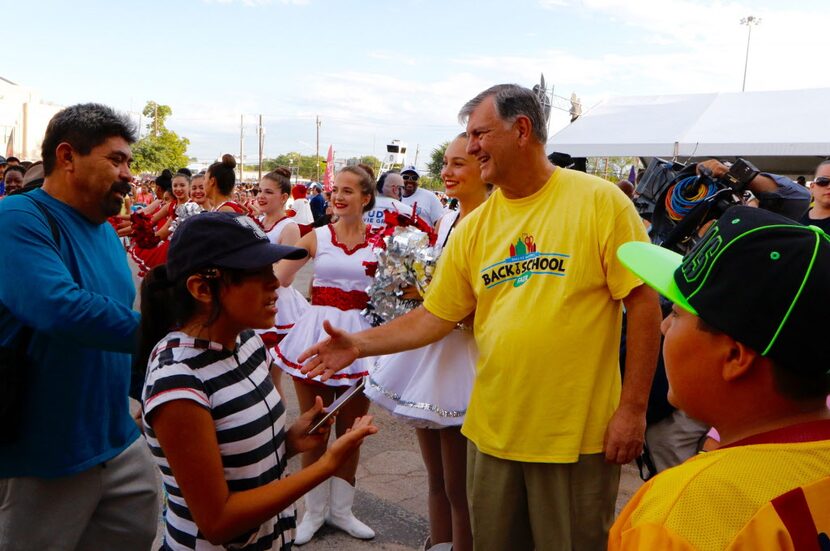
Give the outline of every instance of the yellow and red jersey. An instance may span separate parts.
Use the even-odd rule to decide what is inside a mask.
[[[609,538],[609,550],[645,549],[714,551],[731,550],[800,550],[822,551],[830,549],[830,419],[801,424],[754,436],[718,450],[697,456],[674,468],[667,470],[644,485],[626,506],[612,528]]]

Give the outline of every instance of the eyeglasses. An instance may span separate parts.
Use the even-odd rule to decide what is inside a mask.
[[[419,176],[418,175],[410,174],[405,174],[401,176],[404,181],[413,181],[417,182],[419,180]]]
[[[830,184],[830,177],[829,177],[824,176],[816,178],[813,182],[813,184],[818,186],[820,187],[824,187]]]

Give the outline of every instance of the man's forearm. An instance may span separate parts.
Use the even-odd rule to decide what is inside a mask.
[[[627,316],[625,371],[620,403],[620,407],[625,407],[645,413],[659,353],[661,315],[657,294],[645,285],[641,285],[630,293],[624,300]]]
[[[352,336],[359,351],[359,357],[364,357],[389,354],[421,347],[439,340],[451,332],[455,328],[456,323],[441,319],[428,311],[422,305],[410,312],[383,325],[357,333]]]
[[[778,191],[778,185],[775,180],[760,172],[752,181],[748,183],[747,188],[755,194],[764,193],[772,193]]]

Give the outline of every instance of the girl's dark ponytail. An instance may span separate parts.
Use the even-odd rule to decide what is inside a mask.
[[[141,317],[138,336],[139,344],[138,352],[134,357],[130,390],[130,396],[140,401],[147,367],[151,352],[157,343],[176,326],[176,313],[175,308],[176,300],[183,300],[175,291],[175,286],[168,278],[165,264],[152,269],[143,280],[140,288]]]
[[[170,281],[165,264],[152,269],[143,280],[140,288],[141,316],[138,338],[139,346],[133,362],[130,390],[130,396],[138,400],[141,399],[146,372],[152,350],[168,333],[179,329],[196,315],[199,305],[187,288],[187,277],[183,277],[176,281]],[[220,297],[224,286],[235,284],[240,284],[243,280],[243,273],[237,270],[223,269],[222,277],[207,279],[212,298],[209,314],[203,325],[208,328],[221,314],[222,308]]]

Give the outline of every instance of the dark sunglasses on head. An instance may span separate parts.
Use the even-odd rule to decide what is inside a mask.
[[[830,177],[821,176],[823,177],[821,177],[816,178],[813,182],[813,184],[818,186],[820,187],[824,187],[830,184]]]
[[[401,176],[404,181],[416,181],[420,180],[418,175],[410,174],[405,174]]]

